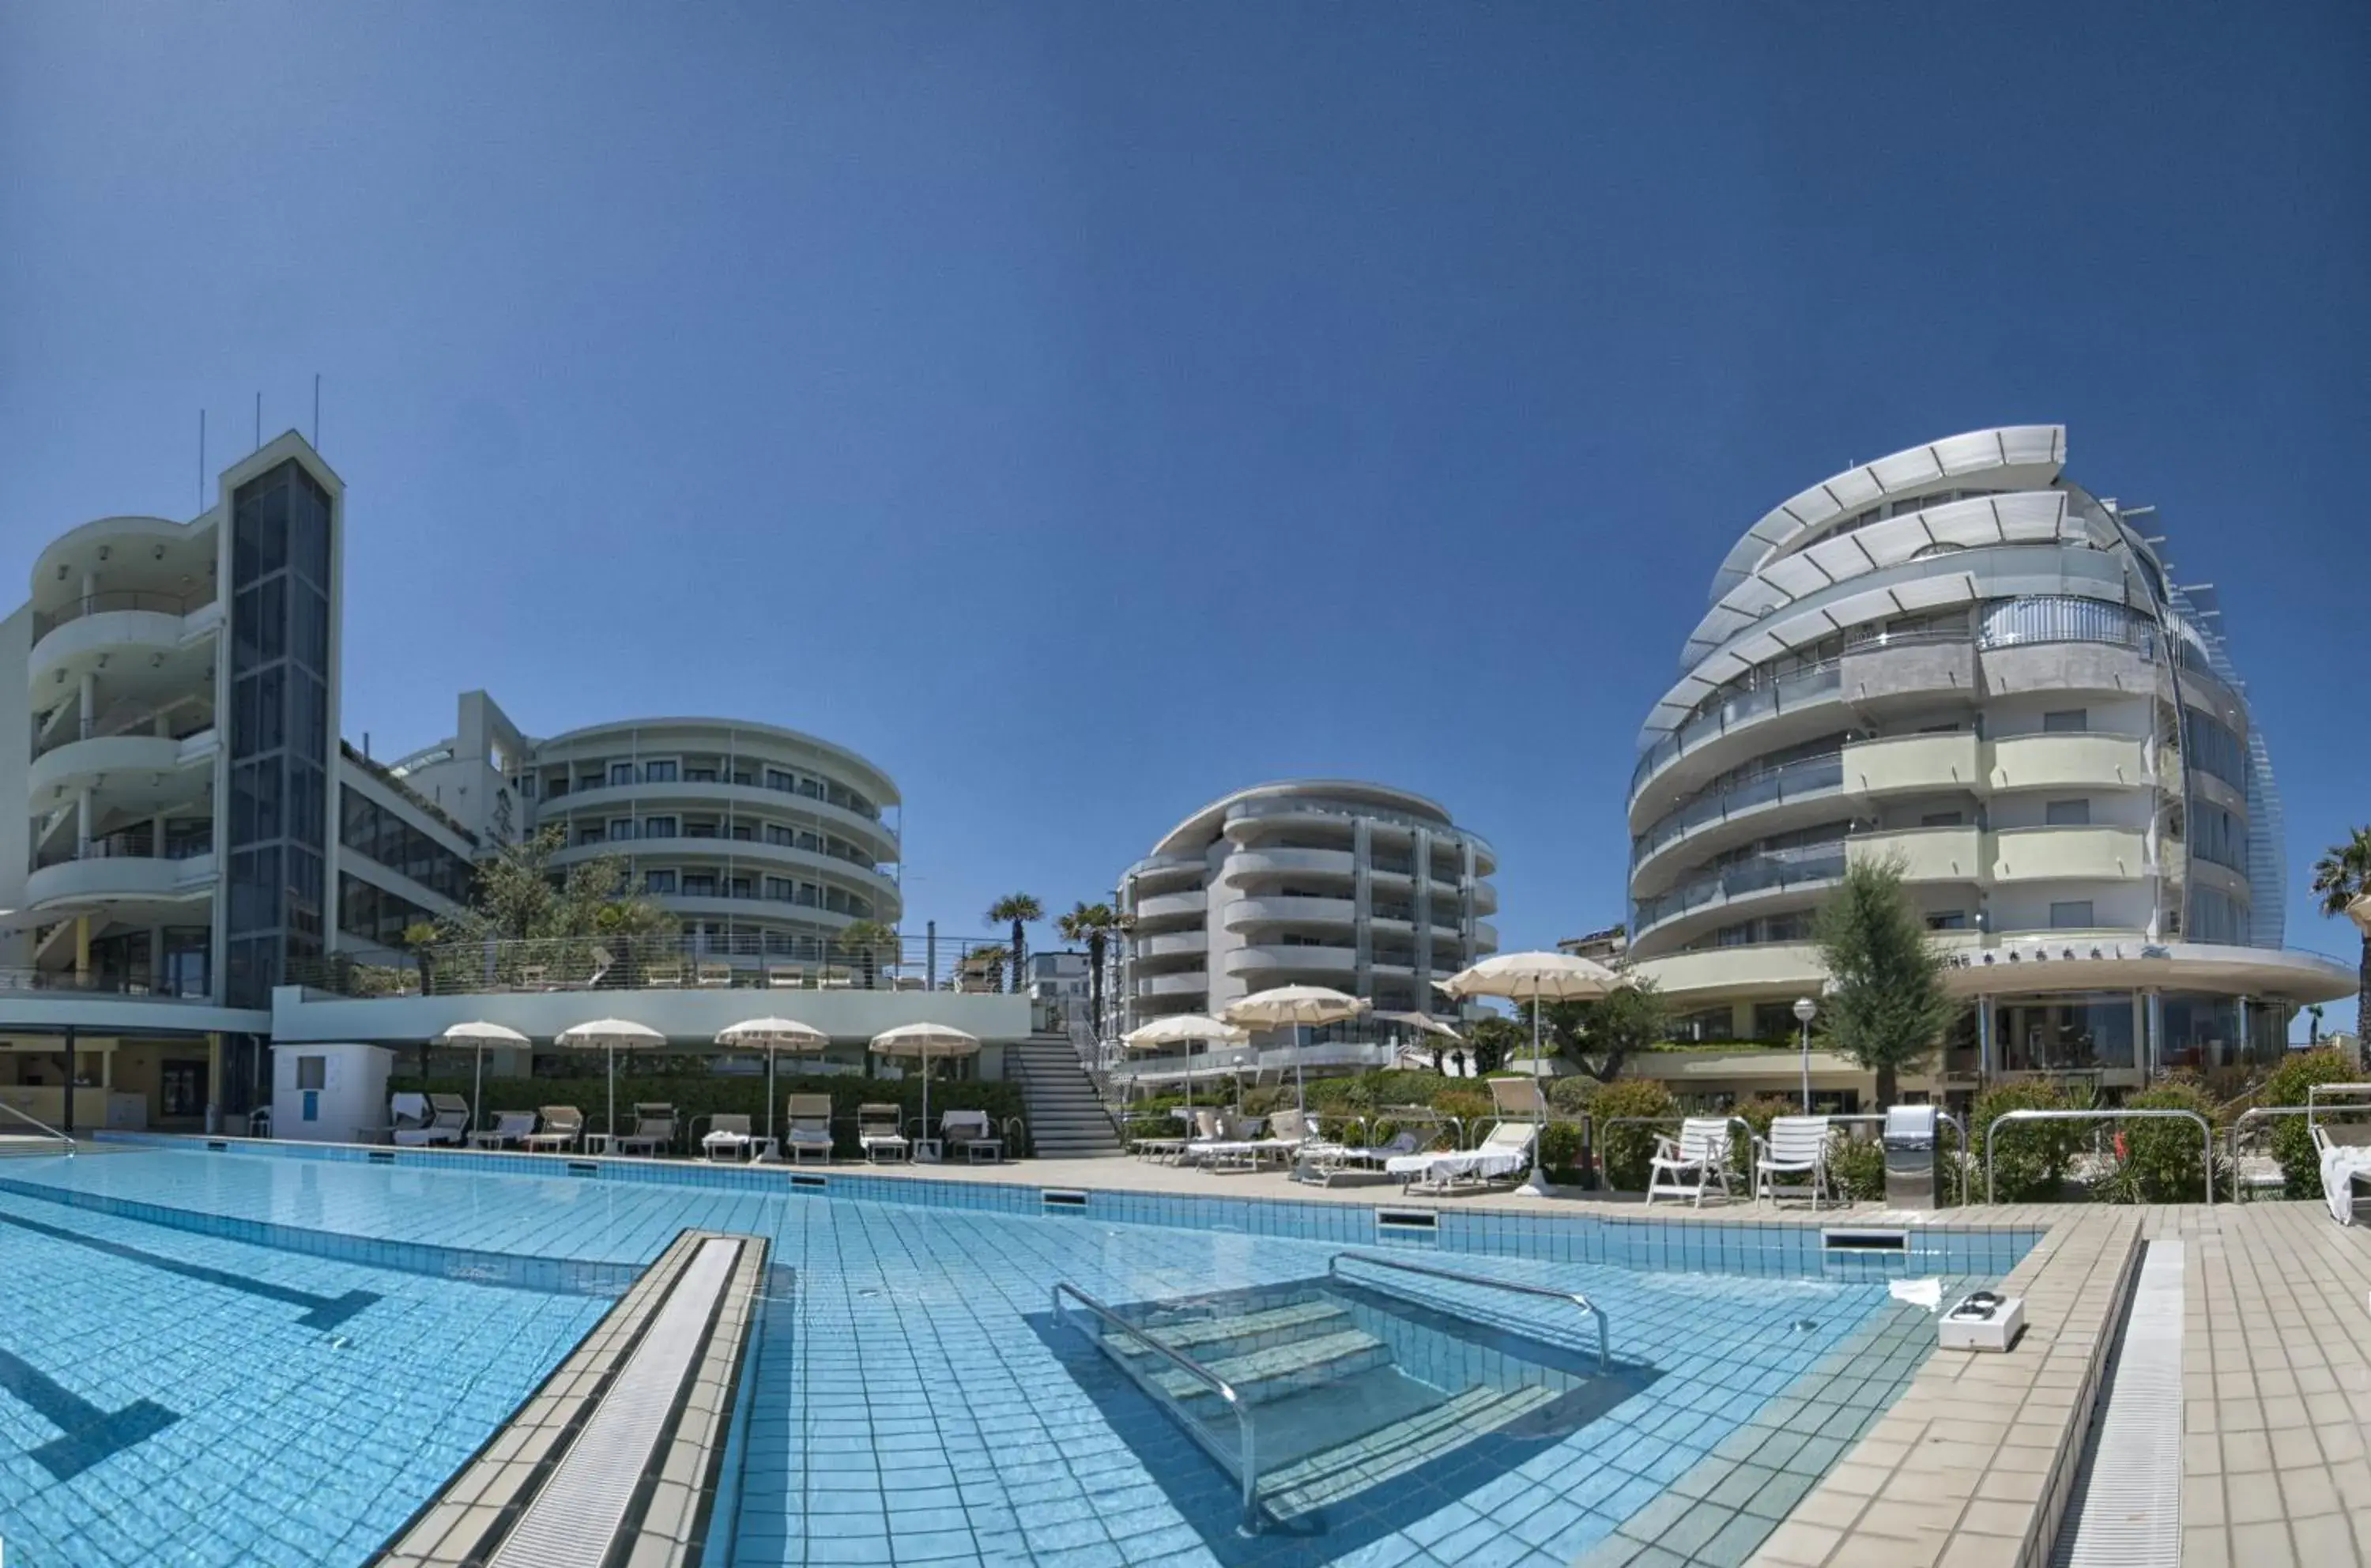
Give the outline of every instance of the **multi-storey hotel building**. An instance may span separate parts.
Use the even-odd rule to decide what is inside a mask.
[[[1250,992],[1292,984],[1318,985],[1366,997],[1382,1011],[1455,1012],[1432,983],[1496,951],[1494,852],[1481,836],[1454,824],[1444,808],[1420,796],[1376,784],[1310,779],[1258,786],[1213,801],[1176,826],[1123,876],[1118,897],[1133,926],[1121,951],[1124,1029],[1172,1013],[1216,1011]]]
[[[408,931],[466,898],[475,859],[542,824],[563,825],[558,867],[623,850],[637,885],[678,917],[686,957],[728,965],[731,982],[843,986],[799,1004],[801,1015],[853,1038],[928,1014],[994,1039],[1027,1032],[1021,998],[850,993],[828,940],[856,920],[899,921],[897,787],[879,767],[832,744],[769,724],[699,718],[620,721],[530,739],[481,691],[463,695],[454,737],[387,766],[340,742],[344,486],[318,454],[290,432],[224,471],[214,505],[194,520],[109,516],[66,531],[35,558],[26,603],[0,621],[0,1103],[52,1124],[192,1127],[211,1107],[234,1117],[266,1094],[267,1047],[295,1039],[420,1042],[458,1018],[503,1014],[540,1039],[584,1011],[569,995],[336,999],[292,983],[333,985],[341,952],[387,964]],[[706,1043],[722,1024],[765,1009],[736,1000],[703,963],[702,991],[643,1000],[653,1024]],[[516,969],[487,965],[489,985]]]
[[[2296,1005],[2350,993],[2353,977],[2329,961],[2283,949],[2283,843],[2270,760],[2202,591],[2174,584],[2146,510],[2121,508],[2066,477],[2064,429],[2032,425],[1959,435],[1845,471],[1786,502],[1747,530],[1714,574],[1709,608],[1684,642],[1679,677],[1648,715],[1630,790],[1630,961],[1669,993],[1691,1036],[1707,1041],[1791,1038],[1795,999],[1817,996],[1822,976],[1810,941],[1814,909],[1853,859],[1897,861],[1927,925],[1951,953],[1953,986],[1980,1003],[1930,1088],[1970,1089],[1979,1074],[2076,1070],[2118,1088],[2157,1069],[2277,1055]],[[1792,1061],[1768,1064],[1775,1082],[1791,1082]]]

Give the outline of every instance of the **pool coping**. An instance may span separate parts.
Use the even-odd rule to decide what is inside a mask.
[[[639,1482],[625,1524],[604,1558],[652,1568],[681,1568],[699,1560],[716,1505],[747,1349],[767,1267],[768,1241],[758,1236],[687,1228],[475,1454],[368,1560],[374,1568],[465,1568],[492,1560],[558,1467],[704,1243],[716,1239],[740,1243],[733,1268],[674,1406],[669,1427]]]

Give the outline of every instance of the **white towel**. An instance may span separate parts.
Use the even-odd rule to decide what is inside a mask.
[[[2333,1216],[2341,1225],[2354,1224],[2354,1198],[2352,1179],[2357,1172],[2371,1172],[2371,1147],[2334,1144],[2321,1150],[2320,1170],[2328,1205]]]
[[[1939,1276],[1914,1280],[1896,1280],[1889,1282],[1889,1297],[1930,1311],[1940,1309],[1942,1286]]]

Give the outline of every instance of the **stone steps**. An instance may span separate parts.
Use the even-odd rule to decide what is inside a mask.
[[[1480,1385],[1435,1406],[1344,1444],[1316,1453],[1259,1478],[1260,1498],[1276,1518],[1289,1519],[1405,1475],[1477,1437],[1499,1429],[1556,1399],[1554,1391],[1538,1388],[1501,1389]]]
[[[1269,1345],[1213,1360],[1197,1358],[1205,1369],[1232,1387],[1247,1405],[1270,1401],[1388,1363],[1391,1352],[1380,1340],[1358,1329],[1346,1329]],[[1181,1368],[1166,1367],[1152,1374],[1152,1381],[1192,1411],[1220,1404],[1220,1396]]]

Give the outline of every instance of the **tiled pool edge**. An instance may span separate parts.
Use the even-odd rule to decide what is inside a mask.
[[[1484,1210],[1408,1202],[1382,1192],[1365,1199],[1186,1194],[1103,1186],[1068,1188],[1022,1182],[870,1173],[866,1168],[727,1165],[606,1157],[569,1158],[491,1151],[378,1147],[116,1131],[98,1136],[108,1144],[553,1179],[573,1173],[586,1179],[793,1196],[824,1195],[906,1205],[1246,1234],[1339,1245],[1435,1248],[1445,1252],[1559,1262],[1618,1262],[1658,1270],[1868,1280],[1914,1273],[2005,1274],[2048,1227],[1943,1212],[1918,1222],[1850,1215],[1764,1211],[1744,1206],[1707,1211],[1671,1209],[1621,1214]],[[1912,1243],[1908,1253],[1822,1254],[1818,1234],[1822,1227],[1865,1228],[1904,1229]],[[1919,1245],[1926,1238],[1957,1238],[1972,1255],[1956,1262]],[[1385,1209],[1431,1216],[1422,1228],[1389,1227],[1378,1220]],[[1646,1255],[1606,1256],[1618,1244],[1644,1246]]]
[[[2027,1327],[2017,1349],[2006,1354],[1937,1353],[1927,1360],[1898,1401],[1788,1516],[1751,1561],[1753,1568],[2039,1568],[2047,1564],[2078,1462],[2082,1435],[2099,1390],[2118,1315],[2137,1269],[2144,1216],[2136,1209],[2077,1211],[2039,1240],[2001,1288],[2026,1300]]]
[[[644,1264],[498,1252],[380,1239],[215,1214],[0,1176],[0,1193],[138,1221],[188,1233],[248,1243],[293,1253],[442,1279],[555,1294],[614,1297],[628,1289],[642,1272]]]

